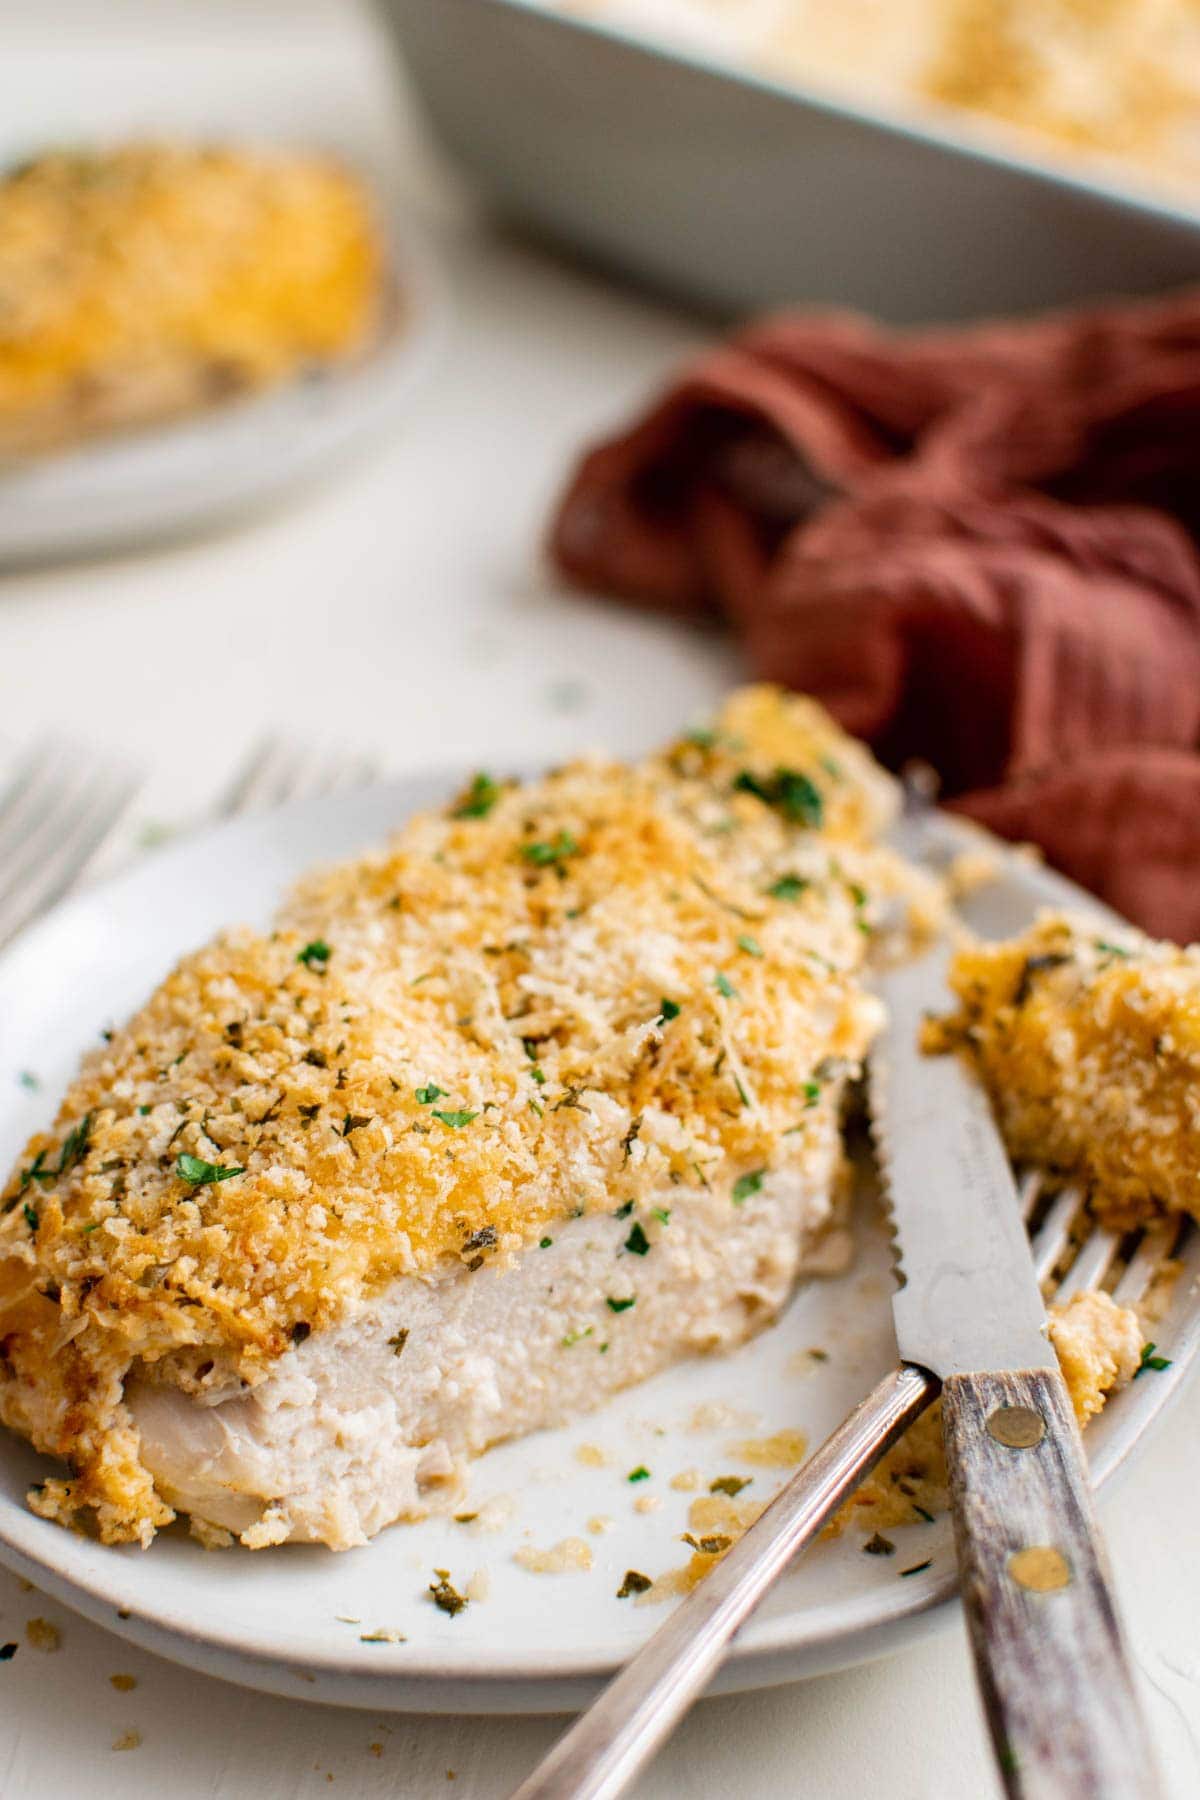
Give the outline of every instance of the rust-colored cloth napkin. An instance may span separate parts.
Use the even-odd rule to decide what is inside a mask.
[[[893,766],[917,756],[936,766],[950,804],[1004,835],[1040,844],[1049,860],[1152,932],[1187,940],[1200,938],[1200,293],[1016,323],[900,336],[848,315],[786,315],[762,321],[698,360],[634,428],[584,456],[552,526],[552,555],[575,582],[682,615],[722,614],[739,629],[756,672],[816,695]]]

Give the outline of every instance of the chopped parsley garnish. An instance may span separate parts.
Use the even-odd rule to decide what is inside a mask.
[[[82,1160],[87,1150],[90,1137],[92,1118],[89,1112],[68,1134],[64,1141],[56,1174],[61,1175],[67,1172]]]
[[[624,1247],[627,1251],[642,1256],[646,1255],[651,1247],[650,1242],[639,1222],[634,1222],[628,1237],[625,1241]]]
[[[616,1592],[617,1599],[624,1599],[647,1591],[653,1585],[651,1578],[636,1570],[630,1569],[625,1572],[621,1585]]]
[[[246,1173],[245,1168],[215,1164],[185,1152],[179,1154],[176,1164],[176,1174],[191,1186],[200,1186],[222,1182]]]
[[[22,1208],[23,1216],[31,1232],[36,1233],[39,1225],[39,1215],[29,1202],[25,1202]]]
[[[434,1569],[436,1581],[429,1584],[428,1590],[436,1607],[453,1617],[466,1608],[469,1600],[452,1587],[448,1570]]]
[[[1134,1376],[1134,1380],[1147,1370],[1160,1372],[1172,1366],[1172,1360],[1156,1354],[1156,1345],[1152,1342],[1148,1342],[1143,1347],[1140,1354],[1139,1366]]]
[[[431,1105],[436,1100],[445,1096],[446,1091],[435,1084],[430,1083],[415,1090],[415,1097],[421,1105]]]
[[[896,1545],[877,1531],[863,1544],[862,1549],[865,1554],[876,1556],[890,1556],[894,1554]]]
[[[931,1567],[932,1559],[928,1559],[918,1564],[912,1565],[899,1571],[900,1578],[905,1578],[924,1571]]]
[[[737,991],[723,971],[717,971],[714,980],[714,987],[721,996],[727,999],[733,999],[738,997]]]
[[[914,1511],[926,1522],[931,1524],[935,1522],[934,1515],[929,1511],[918,1503],[914,1501],[912,1503]]]
[[[621,1140],[624,1161],[628,1161],[631,1153],[632,1145],[638,1138],[643,1121],[642,1115],[638,1114],[633,1119],[628,1130]]]
[[[639,1465],[628,1474],[627,1479],[628,1483],[637,1483],[646,1480],[650,1478],[650,1471],[643,1465]]]
[[[615,1209],[612,1216],[617,1219],[621,1219],[629,1216],[633,1210],[634,1203],[632,1198],[616,1209]]]
[[[717,734],[714,730],[706,728],[695,728],[685,733],[684,741],[691,746],[704,750],[712,749],[718,741]]]
[[[823,821],[823,800],[820,792],[808,776],[800,771],[780,767],[768,778],[759,777],[749,770],[742,770],[734,780],[734,790],[752,794],[768,805],[778,809],[789,821],[818,829]]]
[[[807,880],[794,874],[784,874],[766,890],[769,896],[784,901],[795,901],[812,884]]]
[[[12,1659],[17,1652],[18,1646],[16,1642],[7,1642],[0,1646],[0,1662],[6,1662]]]
[[[734,1204],[740,1204],[761,1190],[766,1171],[764,1167],[742,1174],[734,1183],[732,1189],[732,1199]]]
[[[593,1334],[594,1327],[590,1325],[582,1330],[569,1332],[561,1339],[561,1346],[568,1349],[578,1342],[584,1340]]]
[[[475,775],[464,797],[454,809],[452,816],[461,819],[486,817],[502,795],[502,787],[483,771]]]
[[[665,997],[660,1000],[659,1016],[665,1021],[673,1020],[679,1016],[681,1009],[679,1004]]]
[[[739,1100],[743,1107],[750,1105],[750,1101],[749,1096],[742,1081],[735,1071],[733,1077],[734,1085],[738,1095]]]
[[[446,1111],[434,1109],[431,1115],[449,1128],[458,1129],[464,1127],[473,1121],[479,1114],[475,1111]]]
[[[802,1088],[805,1100],[806,1108],[811,1108],[817,1104],[821,1096],[822,1088],[821,1083],[814,1081],[807,1081]]]
[[[149,1104],[143,1104],[138,1106],[137,1111],[139,1116],[148,1116],[152,1110]]]
[[[580,847],[571,833],[561,829],[551,841],[535,841],[521,846],[521,855],[528,862],[538,867],[546,867],[559,864],[569,857],[579,854]]]
[[[409,1329],[401,1328],[391,1337],[387,1341],[388,1345],[393,1351],[394,1355],[398,1356],[403,1352],[409,1336]]]
[[[750,934],[741,934],[737,940],[738,947],[745,953],[756,958],[762,958],[765,954],[758,940]]]
[[[734,1499],[745,1488],[752,1484],[753,1478],[742,1478],[735,1476],[723,1476],[712,1481],[709,1486],[709,1493],[722,1493]]]
[[[30,1070],[23,1070],[17,1075],[18,1082],[21,1087],[30,1091],[37,1091],[40,1087],[40,1078]]]
[[[670,1220],[670,1209],[656,1206],[652,1210],[652,1216],[664,1225],[668,1225]]]
[[[609,1309],[616,1315],[634,1307],[636,1297],[620,1298],[607,1297],[606,1302]]]
[[[1124,959],[1128,959],[1131,954],[1129,950],[1108,941],[1097,939],[1095,946],[1098,951],[1109,956]]]
[[[342,1132],[343,1138],[348,1138],[353,1131],[360,1129],[371,1123],[372,1115],[358,1115],[347,1113],[344,1118]]]
[[[327,965],[332,954],[331,948],[325,940],[318,938],[306,944],[298,954],[296,960],[311,969],[315,968],[323,970]]]
[[[540,1240],[539,1248],[544,1249],[552,1246],[553,1240],[551,1237],[547,1236]]]

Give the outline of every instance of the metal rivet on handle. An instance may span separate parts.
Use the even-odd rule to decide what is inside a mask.
[[[1051,1546],[1031,1546],[1013,1553],[1008,1560],[1008,1571],[1014,1581],[1023,1588],[1035,1592],[1051,1592],[1068,1586],[1072,1578],[1071,1566],[1061,1551]]]
[[[986,1420],[986,1427],[990,1435],[998,1442],[1008,1448],[1021,1449],[1033,1447],[1041,1442],[1046,1432],[1045,1420],[1039,1412],[1030,1407],[1002,1405],[993,1410]]]

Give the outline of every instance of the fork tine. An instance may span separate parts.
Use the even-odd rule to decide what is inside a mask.
[[[1105,1228],[1096,1228],[1083,1245],[1078,1256],[1064,1277],[1055,1295],[1056,1301],[1068,1301],[1078,1293],[1092,1290],[1098,1287],[1118,1254],[1121,1243],[1121,1235]]]
[[[257,745],[215,810],[225,817],[294,800],[323,795],[366,783],[377,775],[376,765],[365,756],[338,754],[328,758],[281,738],[270,738]]]
[[[1050,1277],[1069,1243],[1072,1224],[1082,1205],[1081,1190],[1069,1185],[1053,1201],[1045,1218],[1032,1239],[1032,1253],[1038,1281],[1043,1282]]]
[[[229,787],[219,799],[214,809],[219,816],[234,816],[269,804],[288,755],[287,747],[279,737],[268,737],[255,745]]]
[[[1018,1180],[1021,1215],[1027,1225],[1033,1214],[1044,1187],[1044,1176],[1038,1168],[1030,1168]]]
[[[17,771],[11,781],[0,809],[0,870],[6,869],[25,841],[27,834],[55,798],[63,757],[63,747],[49,742],[34,750]]]
[[[1113,1292],[1113,1298],[1120,1305],[1135,1306],[1141,1301],[1165,1262],[1170,1258],[1187,1228],[1181,1228],[1179,1220],[1165,1220],[1147,1230]]]

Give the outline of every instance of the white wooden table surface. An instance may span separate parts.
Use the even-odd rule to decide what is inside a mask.
[[[108,130],[247,129],[321,138],[349,150],[427,220],[451,272],[457,318],[441,370],[390,443],[296,505],[234,532],[151,554],[0,579],[0,752],[52,723],[148,765],[142,823],[180,821],[199,809],[265,727],[375,750],[395,770],[448,761],[554,758],[588,741],[631,752],[705,706],[739,671],[726,643],[556,592],[537,568],[536,544],[549,500],[575,446],[635,404],[660,373],[700,335],[695,324],[503,237],[480,222],[437,167],[363,11],[345,0],[0,0],[0,154]],[[21,1647],[0,1669],[0,1794],[7,1800],[275,1797],[341,1794],[489,1800],[504,1795],[555,1735],[554,1721],[375,1717],[244,1693],[134,1651],[0,1572],[0,1637]],[[895,1800],[952,1800],[995,1793],[960,1627],[896,1660],[772,1692],[706,1702],[640,1787],[647,1798],[813,1795],[835,1800],[885,1792]],[[1200,1437],[1195,1386],[1101,1507],[1172,1797],[1200,1793]],[[61,1629],[56,1653],[33,1648],[25,1625],[41,1616]],[[134,1689],[114,1690],[111,1675],[134,1675]]]

